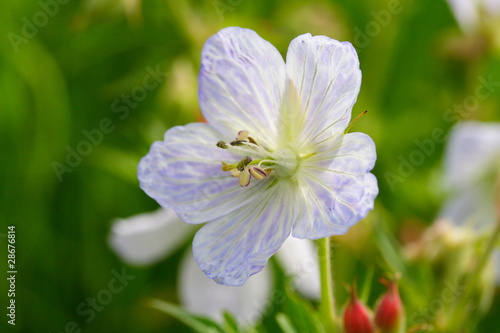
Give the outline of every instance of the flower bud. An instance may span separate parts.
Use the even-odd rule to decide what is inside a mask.
[[[346,333],[373,333],[374,329],[370,313],[366,306],[359,300],[357,298],[356,291],[353,285],[351,292],[351,297],[346,307],[345,307],[343,319],[344,319],[344,329]]]
[[[387,286],[388,290],[386,294],[382,296],[378,303],[375,314],[375,323],[382,333],[396,333],[404,331],[404,309],[400,298],[396,280],[391,282],[384,279],[380,281]]]

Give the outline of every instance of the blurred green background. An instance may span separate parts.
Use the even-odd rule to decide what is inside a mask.
[[[144,299],[155,296],[176,303],[176,266],[182,251],[149,269],[126,267],[108,247],[107,238],[113,218],[129,216],[156,209],[158,205],[139,188],[135,173],[139,160],[169,127],[201,120],[197,100],[197,75],[202,47],[207,38],[225,26],[239,26],[251,28],[275,45],[284,56],[292,38],[307,32],[353,42],[358,51],[363,75],[361,92],[352,114],[369,111],[353,129],[367,133],[376,141],[378,158],[375,170],[380,188],[375,216],[389,216],[373,228],[387,229],[396,242],[404,243],[407,228],[421,229],[432,223],[445,197],[441,187],[443,142],[435,142],[435,148],[409,175],[402,177],[397,168],[418,147],[414,141],[429,139],[437,128],[445,133],[459,120],[474,119],[486,121],[500,121],[500,88],[471,111],[460,114],[449,110],[474,93],[481,77],[500,81],[500,46],[494,44],[495,30],[480,35],[465,35],[459,28],[445,0],[358,1],[340,0],[309,1],[281,0],[256,1],[244,0],[197,1],[149,0],[95,0],[83,1],[43,0],[5,2],[0,14],[0,141],[2,155],[0,169],[1,188],[0,265],[5,272],[7,225],[16,225],[17,284],[16,297],[17,312],[16,327],[9,326],[2,312],[1,330],[24,332],[66,332],[66,323],[73,321],[84,332],[190,332],[187,328],[170,317],[144,306]],[[375,267],[377,277],[385,272],[383,261],[368,240],[367,245],[339,251],[336,256],[337,280],[350,281],[354,275],[363,275],[367,267]],[[77,311],[78,306],[107,286],[114,270],[121,271],[136,277],[89,323]],[[500,312],[500,303],[497,299],[490,313],[481,323],[482,331],[500,331],[494,314]],[[6,278],[0,280],[1,309],[8,305]],[[388,18],[377,15],[396,3],[398,8]],[[340,300],[345,299],[347,294],[339,282],[337,286]],[[75,157],[74,150],[85,151],[86,156]],[[82,143],[90,136],[95,140],[90,145]]]

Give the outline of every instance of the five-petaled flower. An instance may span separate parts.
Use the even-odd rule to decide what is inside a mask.
[[[208,40],[204,46],[199,77],[199,104],[208,123],[196,123],[172,128],[166,132],[164,141],[154,143],[149,153],[141,160],[138,171],[141,187],[165,208],[172,207],[183,221],[193,224],[209,222],[197,232],[193,242],[194,257],[206,275],[222,285],[243,285],[250,275],[260,271],[288,237],[316,239],[344,233],[371,210],[378,191],[376,179],[370,172],[376,160],[375,146],[370,137],[361,133],[345,133],[360,88],[361,76],[357,54],[350,43],[337,41],[324,36],[301,35],[291,42],[285,62],[276,48],[249,29],[230,27],[222,30]]]

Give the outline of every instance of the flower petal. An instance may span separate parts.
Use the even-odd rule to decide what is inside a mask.
[[[235,137],[240,130],[248,130],[253,138],[260,144],[268,148],[273,148],[277,132],[278,117],[285,80],[285,65],[282,57],[273,45],[263,39],[252,30],[234,27],[230,27],[221,30],[207,41],[202,51],[202,62],[199,77],[199,102],[203,113],[208,122],[219,131],[227,136]]]
[[[293,277],[293,284],[301,294],[311,299],[320,299],[320,281],[318,259],[316,247],[313,241],[306,239],[300,239],[293,237],[289,237],[283,244],[276,254],[276,257],[284,269],[286,274]]]
[[[462,30],[468,33],[473,32],[478,28],[479,17],[479,13],[478,8],[476,1],[452,0],[448,0],[449,4],[456,19]]]
[[[228,285],[242,285],[252,275],[262,270],[268,260],[279,248],[289,235],[297,214],[296,209],[298,205],[293,184],[285,181],[273,182],[249,203],[237,210],[228,214],[221,219],[212,221],[199,230],[193,241],[193,250],[196,261],[201,269],[208,277],[213,279],[218,283]]]
[[[221,135],[207,124],[198,123],[175,127],[166,132],[164,142],[155,142],[152,146],[150,152],[141,161],[138,168],[138,175],[142,189],[165,208],[172,207],[181,219],[188,223],[201,223],[218,218],[238,209],[251,201],[254,195],[260,191],[260,187],[265,186],[266,180],[251,183],[243,190],[238,183],[238,178],[231,177],[229,172],[221,171],[221,161],[237,161],[238,157],[232,155],[226,150],[219,148],[215,145]]]
[[[242,324],[255,325],[259,320],[266,309],[270,299],[273,279],[273,275],[270,268],[264,268],[261,273],[251,277],[244,286],[234,287],[220,285],[208,278],[198,267],[190,250],[182,259],[179,275],[179,297],[184,307],[189,311],[195,314],[209,317],[215,320],[222,322],[223,318],[222,315],[224,311],[230,312]]]
[[[181,221],[172,209],[159,209],[154,212],[136,215],[125,219],[117,219],[113,225],[108,239],[110,246],[120,257],[124,261],[133,265],[147,265],[155,263],[166,257],[177,249],[194,231],[193,227]]]
[[[494,190],[493,186],[488,187],[481,183],[480,185],[470,186],[466,190],[460,191],[450,198],[443,206],[439,214],[439,219],[446,219],[451,221],[455,226],[464,227],[469,227],[476,232],[491,232],[495,226],[496,218],[494,203]]]
[[[300,180],[303,198],[301,214],[293,228],[292,236],[299,238],[317,239],[337,234],[343,234],[354,224],[366,216],[369,210],[373,209],[374,200],[378,193],[377,181],[374,175],[368,172],[373,168],[376,157],[375,146],[370,137],[362,133],[350,133],[343,136],[332,150],[325,153],[312,156],[304,166],[304,172],[300,176]]]
[[[286,60],[286,68],[288,76],[297,90],[301,106],[300,110],[301,114],[296,117],[302,133],[298,139],[302,145],[313,144],[328,146],[324,141],[332,137],[337,137],[343,133],[349,122],[352,108],[359,92],[361,81],[361,72],[359,68],[359,61],[355,50],[349,42],[339,42],[324,36],[313,36],[306,34],[297,37],[291,43],[288,50]]]
[[[446,150],[445,161],[445,181],[447,186],[453,190],[458,191],[475,184],[489,172],[498,170],[500,165],[500,123],[482,123],[474,121],[467,121],[459,124],[454,127],[450,135]]]

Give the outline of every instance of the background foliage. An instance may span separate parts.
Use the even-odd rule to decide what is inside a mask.
[[[127,1],[110,0],[68,1],[9,1],[0,12],[0,136],[2,155],[0,166],[1,268],[5,267],[7,225],[17,225],[17,324],[13,332],[64,332],[66,323],[74,321],[83,332],[182,332],[190,330],[169,316],[143,306],[149,296],[176,302],[176,268],[181,252],[157,265],[144,269],[125,266],[107,246],[107,237],[112,219],[154,210],[158,205],[139,189],[135,173],[139,159],[146,154],[152,142],[161,139],[165,130],[172,126],[200,120],[196,91],[201,48],[206,39],[223,27],[235,25],[253,29],[285,54],[289,42],[298,35],[307,32],[353,42],[358,51],[363,75],[362,89],[352,114],[370,110],[353,129],[370,134],[377,144],[378,158],[374,172],[379,180],[380,191],[375,212],[363,223],[336,241],[340,244],[335,253],[337,295],[342,302],[348,295],[341,282],[350,283],[356,275],[362,281],[371,270],[377,278],[398,261],[388,262],[389,252],[381,253],[376,234],[383,230],[385,240],[397,248],[433,221],[446,196],[440,185],[443,142],[434,142],[433,150],[404,177],[399,170],[403,159],[419,148],[415,140],[430,139],[435,129],[442,129],[445,135],[458,120],[473,119],[488,121],[499,121],[500,89],[496,90],[474,110],[460,114],[446,112],[475,92],[479,77],[500,79],[499,48],[463,36],[444,0],[359,1],[337,0],[310,1],[286,0],[253,1],[245,0],[207,0],[175,1],[171,0]],[[77,312],[78,306],[106,286],[114,271],[124,269],[136,278],[88,323]],[[414,284],[403,285],[402,298],[412,299],[410,312],[428,306],[429,298],[414,299],[420,293],[428,296],[437,281],[417,269],[411,272]],[[71,151],[88,138],[84,133],[99,129],[104,118],[108,120],[108,131],[90,147],[90,152],[58,176],[54,162],[66,165]],[[142,86],[145,75],[158,69],[165,74],[154,89],[146,90],[146,97],[127,99]],[[494,314],[500,312],[500,302],[497,297],[490,312],[481,322],[482,331],[500,331]],[[377,22],[377,13],[390,7],[390,3],[397,3],[399,12]],[[0,280],[1,306],[5,310],[7,284],[5,278]],[[370,305],[383,288],[375,284],[369,300]],[[269,333],[276,327],[273,315],[265,318]],[[400,176],[392,186],[387,172]],[[12,330],[3,313],[1,326]],[[368,38],[360,39],[359,30],[366,32]],[[48,13],[46,23],[40,11]]]

